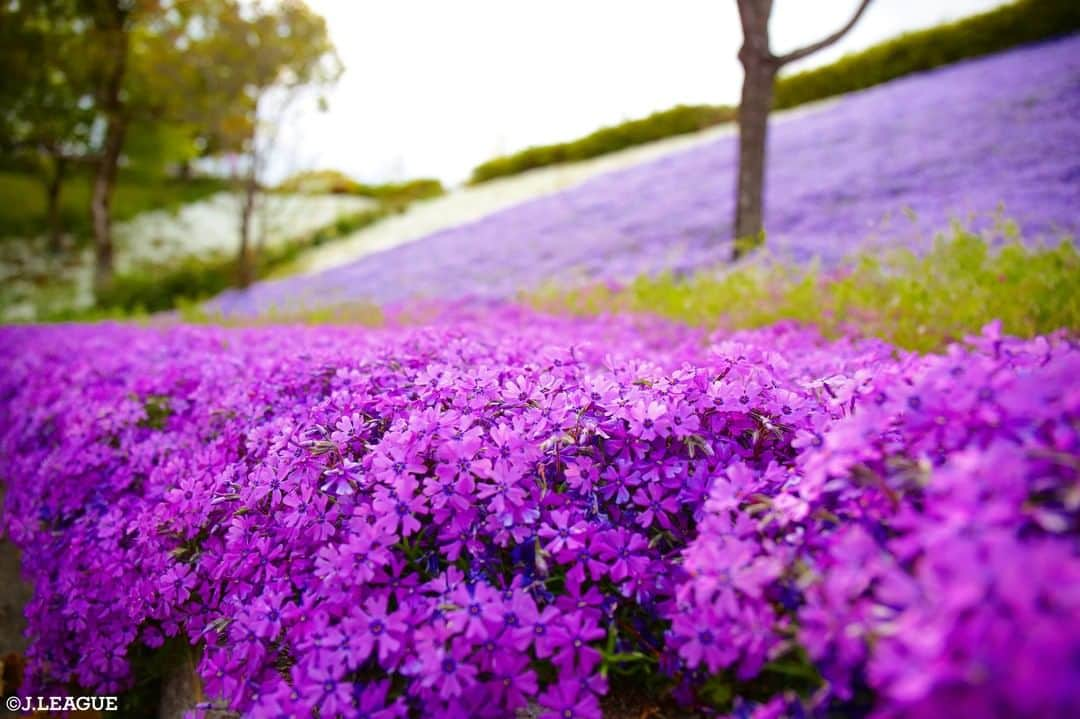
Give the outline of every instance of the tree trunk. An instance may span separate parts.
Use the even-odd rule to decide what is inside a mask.
[[[196,669],[198,662],[198,650],[193,649],[182,634],[179,639],[174,639],[175,649],[164,658],[163,675],[161,681],[161,693],[158,710],[158,719],[184,719],[204,698],[201,681]]]
[[[244,182],[240,222],[240,244],[237,262],[237,280],[240,287],[246,287],[251,284],[253,277],[252,238],[253,232],[253,224],[256,194],[258,187],[253,157],[252,166],[247,175]]]
[[[106,119],[105,139],[93,184],[91,202],[91,211],[95,251],[94,288],[97,294],[111,283],[113,271],[113,251],[110,213],[118,166],[126,131],[126,120],[122,95],[127,65],[128,46],[127,11],[115,7],[108,17],[102,29],[111,53],[109,70],[99,94],[101,106]]]
[[[768,117],[772,105],[773,89],[777,68],[770,60],[746,54],[742,57],[745,75],[738,114],[739,162],[737,185],[734,260],[763,241],[764,221],[764,197]]]
[[[764,242],[764,199],[768,118],[773,99],[775,79],[780,67],[804,58],[835,43],[851,30],[870,4],[871,0],[862,0],[846,25],[820,41],[780,56],[773,55],[770,48],[768,24],[774,0],[737,0],[744,41],[738,56],[745,72],[738,115],[739,141],[739,164],[737,181],[733,260]]]
[[[114,266],[114,257],[111,230],[111,206],[115,185],[120,156],[126,130],[125,122],[121,117],[115,116],[109,119],[106,131],[106,139],[94,179],[91,202],[91,210],[95,251],[94,286],[96,292],[103,290],[111,283]]]
[[[774,82],[779,66],[770,49],[768,24],[774,0],[738,0],[740,19],[743,32],[743,44],[739,52],[739,59],[745,71],[738,115],[739,162],[737,180],[733,259],[737,258],[763,241],[764,190],[768,115],[771,108]]]
[[[62,187],[67,167],[67,158],[57,155],[52,158],[51,172],[46,185],[46,209],[48,240],[48,252],[53,255],[60,254],[63,230],[60,209],[60,203]]]

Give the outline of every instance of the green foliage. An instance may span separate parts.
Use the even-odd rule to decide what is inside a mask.
[[[85,151],[90,138],[93,116],[83,98],[93,90],[87,59],[88,47],[86,29],[75,21],[72,3],[68,0],[13,0],[0,4],[0,150],[6,155],[29,159],[32,166],[43,156],[73,156]]]
[[[708,127],[730,121],[734,118],[734,109],[726,106],[690,106],[680,105],[669,110],[655,113],[647,117],[600,129],[580,139],[568,142],[530,148],[514,154],[493,159],[478,166],[473,171],[469,184],[477,184],[497,178],[516,174],[540,167],[583,160],[618,151],[630,147],[677,135],[695,132]]]
[[[160,186],[168,166],[208,154],[246,150],[255,153],[257,109],[267,93],[334,81],[341,70],[323,19],[301,2],[251,3],[240,0],[187,0],[183,2],[120,2],[113,0],[13,0],[0,4],[0,154],[7,169],[18,169],[40,178],[62,177],[58,168],[97,165],[111,193],[110,167],[122,159],[125,170]],[[84,169],[73,180],[77,187],[65,189],[59,224],[69,231],[85,232],[89,203]],[[41,232],[41,223],[25,220],[45,213],[36,208],[26,211],[17,200],[0,211],[0,235]],[[128,218],[123,197],[116,197],[114,219]],[[36,205],[42,189],[25,194]],[[73,203],[88,209],[72,214]]]
[[[92,318],[167,311],[211,297],[235,285],[237,280],[236,257],[219,255],[206,258],[190,258],[166,267],[148,267],[117,274],[107,288],[102,289],[97,298],[97,307],[89,314]],[[347,235],[375,222],[385,216],[386,210],[379,209],[343,216],[333,223],[305,236],[263,249],[258,256],[255,271],[256,280],[274,276],[283,268],[289,266],[305,250]],[[70,313],[62,319],[72,319]],[[85,316],[79,312],[74,317]],[[51,315],[50,320],[60,319]]]
[[[906,75],[966,59],[1002,51],[1015,46],[1074,32],[1080,28],[1080,4],[1073,0],[1020,0],[991,11],[929,29],[905,34],[860,52],[846,56],[826,66],[779,78],[775,86],[774,109],[783,109],[841,94],[864,89]]]
[[[445,194],[445,189],[438,179],[421,178],[402,182],[377,185],[370,185],[359,183],[353,194],[371,197],[378,200],[388,207],[400,209],[413,202],[438,197]]]
[[[134,685],[120,693],[118,711],[111,715],[123,719],[131,719],[159,715],[165,684],[183,676],[193,677],[197,663],[195,651],[184,635],[167,638],[162,646],[153,649],[140,642],[131,642],[125,656],[133,668]]]
[[[150,177],[166,177],[171,169],[182,163],[196,159],[200,155],[195,136],[197,132],[194,128],[178,123],[139,122],[132,125],[127,132],[125,146],[125,155],[128,161],[125,167],[130,173]]]
[[[548,289],[527,298],[539,308],[589,314],[613,312],[649,312],[687,323],[730,330],[759,327],[788,319],[818,327],[830,338],[847,331],[879,337],[907,349],[930,352],[976,331],[993,320],[1001,320],[1003,331],[1023,338],[1064,328],[1080,333],[1080,255],[1070,239],[1052,247],[1029,248],[1013,239],[994,249],[979,236],[956,227],[951,237],[939,237],[929,252],[921,256],[905,250],[860,254],[845,271],[827,274],[814,267],[799,269],[777,263],[755,263],[725,272],[703,272],[688,278],[642,276],[621,289],[600,285],[569,291]]]
[[[113,206],[114,221],[125,221],[142,212],[161,209],[173,209],[229,188],[229,183],[219,179],[198,177],[185,180],[174,179],[158,174],[145,174],[121,171]],[[46,229],[46,204],[42,182],[31,173],[15,170],[0,170],[0,238],[17,238],[41,234]],[[89,207],[91,188],[91,177],[86,167],[73,170],[62,191],[60,212],[65,230],[80,238],[90,233]]]
[[[127,313],[156,312],[172,309],[180,298],[198,299],[218,294],[233,285],[236,279],[235,261],[222,257],[208,259],[188,258],[166,269],[148,268],[118,273],[106,287],[100,289],[97,296],[97,309],[107,315],[111,309],[123,314]]]
[[[712,676],[702,686],[698,698],[713,708],[728,714],[733,708],[732,700],[736,695],[763,703],[781,693],[792,691],[804,697],[810,696],[823,685],[823,680],[804,650],[800,647],[795,647],[783,655],[765,664],[758,675],[750,680],[740,681],[733,670]]]
[[[302,2],[254,3],[231,0],[189,0],[184,6],[196,24],[210,27],[213,31],[196,37],[183,57],[184,81],[198,88],[181,119],[204,130],[200,137],[209,152],[242,148],[252,155],[267,148],[256,148],[260,126],[266,126],[269,93],[275,92],[284,97],[303,86],[320,87],[334,83],[344,70],[330,37],[325,20]]]
[[[163,429],[173,412],[171,405],[171,397],[164,395],[157,395],[151,394],[144,399],[144,407],[145,417],[137,423],[137,426],[144,428],[159,430]]]
[[[445,189],[439,180],[427,178],[416,179],[403,182],[374,185],[357,182],[340,171],[334,170],[314,170],[298,173],[280,183],[275,190],[282,192],[298,192],[314,194],[344,194],[367,197],[378,200],[386,206],[393,207],[403,207],[412,202],[437,197],[445,194]]]

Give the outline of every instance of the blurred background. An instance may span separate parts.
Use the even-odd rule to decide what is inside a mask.
[[[259,281],[329,267],[566,187],[653,155],[625,155],[627,149],[731,126],[743,77],[737,53],[743,40],[736,3],[727,0],[510,2],[493,0],[367,2],[352,0],[5,0],[0,6],[0,313],[4,320],[80,318],[99,311],[159,311]],[[776,109],[802,105],[918,71],[1074,30],[1076,11],[1066,2],[1024,0],[1005,6],[995,0],[877,0],[855,28],[834,45],[786,68],[777,89]],[[833,31],[853,15],[857,0],[776,0],[769,34],[774,52],[786,51]],[[341,242],[377,225],[386,228],[358,243]],[[983,26],[955,23],[981,12]],[[598,165],[595,158],[615,153],[627,158]],[[347,249],[335,255],[324,248],[337,242]]]

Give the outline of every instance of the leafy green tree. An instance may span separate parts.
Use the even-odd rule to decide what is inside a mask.
[[[95,169],[90,206],[95,250],[94,285],[99,292],[111,282],[113,271],[113,253],[111,211],[117,176],[128,135],[134,129],[177,121],[184,112],[194,87],[189,83],[190,75],[182,70],[186,53],[195,47],[204,34],[203,17],[216,9],[220,3],[201,0],[178,2],[167,0],[78,0],[77,8],[88,29],[90,51],[86,58],[92,70],[96,124],[100,127],[95,156]]]
[[[239,271],[241,281],[250,281],[252,217],[261,171],[273,143],[265,121],[272,98],[288,98],[302,88],[335,80],[341,70],[323,19],[298,0],[8,0],[0,5],[0,142],[6,150],[35,158],[46,179],[50,224],[58,238],[60,190],[68,164],[76,158],[93,166],[90,212],[94,249],[94,286],[99,292],[108,286],[113,275],[112,206],[120,165],[160,174],[169,163],[183,165],[196,156],[239,152],[246,156],[240,236]]]
[[[60,212],[62,187],[71,165],[86,158],[93,119],[89,94],[89,77],[81,58],[85,50],[85,36],[80,31],[71,3],[58,0],[41,0],[34,2],[15,0],[0,6],[0,150],[24,166],[29,165],[43,181],[46,203],[46,224],[51,252],[58,252],[63,231]]]

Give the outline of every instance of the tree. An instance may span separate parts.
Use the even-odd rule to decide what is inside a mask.
[[[111,207],[123,144],[130,119],[128,102],[124,92],[132,27],[138,16],[138,9],[134,4],[120,0],[87,0],[99,51],[98,81],[96,89],[97,110],[104,126],[104,138],[97,160],[91,195],[91,217],[94,242],[94,288],[98,293],[111,282],[114,261],[111,227]]]
[[[139,130],[141,137],[163,139],[171,135],[158,125],[190,128],[195,121],[194,108],[216,106],[231,107],[230,99],[217,95],[204,102],[191,101],[204,91],[200,78],[185,68],[206,48],[212,45],[212,20],[234,4],[232,0],[187,0],[178,3],[167,0],[78,0],[92,41],[86,60],[93,69],[94,109],[99,130],[90,207],[95,250],[94,285],[98,293],[111,282],[113,267],[111,212],[118,172],[130,131]],[[161,142],[152,143],[159,151]]]
[[[219,120],[220,133],[215,139],[225,146],[237,144],[242,148],[243,170],[240,180],[239,245],[237,257],[237,280],[242,287],[253,280],[254,211],[266,162],[273,149],[277,128],[285,112],[302,90],[335,82],[343,70],[329,37],[324,19],[298,0],[279,0],[275,2],[231,2],[214,21],[214,29],[200,53],[209,66],[202,76],[212,96],[236,98]],[[214,73],[214,68],[232,68],[227,74]],[[234,133],[238,130],[244,133],[238,139]],[[268,121],[275,114],[277,122]]]
[[[90,213],[94,251],[94,287],[98,293],[110,284],[113,272],[112,207],[120,167],[155,175],[171,162],[182,164],[196,156],[241,151],[251,156],[242,226],[242,275],[247,275],[251,218],[261,157],[258,119],[269,94],[336,77],[340,71],[323,20],[298,0],[182,0],[6,0],[0,3],[0,150],[26,165],[33,164],[45,181],[52,237],[59,238],[59,198],[66,168],[75,159],[93,166]]]
[[[70,166],[87,158],[93,115],[87,102],[88,78],[83,61],[85,46],[72,10],[73,5],[63,0],[40,0],[36,2],[9,2],[0,7],[0,116],[0,149],[22,165],[32,167],[43,182],[46,203],[46,226],[49,250],[54,253],[59,251],[63,231],[60,207],[62,188]]]
[[[737,0],[744,41],[738,56],[745,72],[738,117],[739,153],[736,200],[734,260],[763,239],[764,188],[768,116],[772,105],[774,84],[778,72],[783,66],[811,55],[837,42],[852,29],[869,5],[871,0],[862,0],[850,20],[837,31],[820,41],[783,55],[774,55],[770,49],[768,25],[774,0]]]

